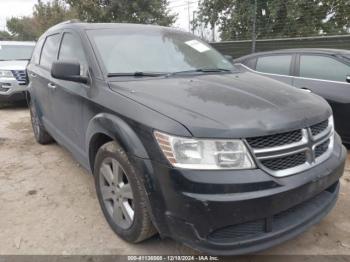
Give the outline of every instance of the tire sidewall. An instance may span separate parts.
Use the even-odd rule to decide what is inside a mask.
[[[124,239],[130,242],[137,242],[139,236],[142,229],[142,219],[144,219],[142,210],[140,204],[144,192],[140,188],[141,183],[140,179],[137,175],[135,168],[131,164],[128,159],[125,153],[119,146],[109,143],[101,148],[96,155],[94,175],[95,184],[97,195],[101,208],[106,219],[112,230]],[[111,158],[117,160],[120,164],[124,170],[132,190],[134,199],[133,203],[134,215],[134,220],[132,224],[128,229],[124,229],[119,226],[114,222],[106,208],[103,199],[101,192],[100,183],[100,168],[103,160],[107,158]]]
[[[33,101],[30,101],[29,103],[29,107],[31,119],[31,123],[32,125],[34,135],[36,140],[39,141],[40,137],[41,128],[40,124],[40,120],[37,114],[37,109],[36,111],[35,105]],[[36,123],[37,127],[33,122],[34,117],[36,119]]]

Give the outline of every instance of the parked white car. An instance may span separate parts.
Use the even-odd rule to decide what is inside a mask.
[[[32,53],[35,46],[35,42],[2,41],[0,41],[0,102],[5,101],[13,101],[24,100],[26,96],[27,86],[27,82],[26,67],[28,63],[31,58]]]

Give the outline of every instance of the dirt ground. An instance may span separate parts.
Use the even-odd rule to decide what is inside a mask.
[[[0,108],[0,255],[13,254],[85,254],[89,255],[106,254],[196,254],[196,252],[169,239],[163,240],[157,236],[143,243],[135,245],[129,244],[118,238],[108,226],[99,207],[94,188],[92,177],[82,168],[77,163],[65,149],[56,144],[44,146],[35,143],[30,123],[28,110],[23,107],[11,107]],[[341,181],[342,187],[339,201],[331,213],[320,223],[298,237],[264,252],[261,254],[290,254],[309,255],[322,254],[329,255],[333,254],[342,255],[350,254],[350,154],[349,154],[346,171]]]

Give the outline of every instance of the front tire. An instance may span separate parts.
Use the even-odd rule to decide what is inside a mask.
[[[129,161],[125,151],[115,142],[108,142],[99,149],[95,159],[94,172],[95,184],[98,198],[104,215],[107,221],[114,232],[123,239],[129,242],[136,243],[140,242],[154,235],[156,231],[152,223],[146,207],[147,196],[140,177],[137,174],[134,168]]]
[[[34,136],[36,140],[39,144],[48,144],[53,142],[53,139],[42,124],[36,110],[36,108],[33,102],[31,100],[29,103],[30,114],[31,118],[31,122],[33,130]]]

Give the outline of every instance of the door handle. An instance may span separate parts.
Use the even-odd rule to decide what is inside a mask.
[[[37,76],[36,74],[32,73],[30,73],[30,76],[34,78]]]
[[[305,87],[301,87],[301,90],[303,90],[310,93],[313,92],[311,90]]]
[[[55,89],[56,87],[57,86],[51,83],[47,83],[49,84],[47,86],[52,89]]]

